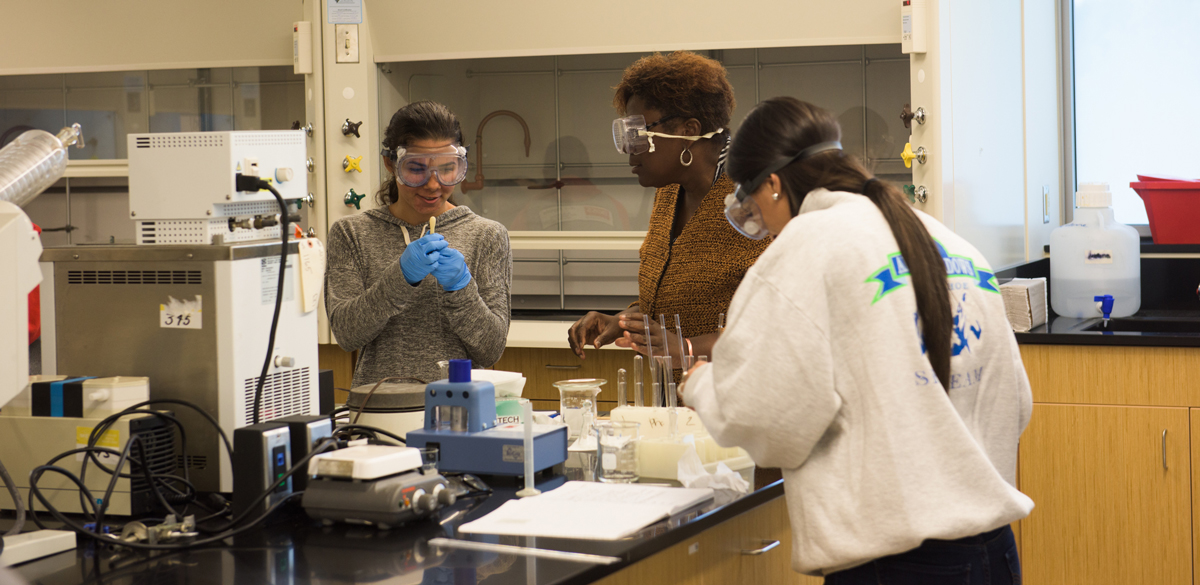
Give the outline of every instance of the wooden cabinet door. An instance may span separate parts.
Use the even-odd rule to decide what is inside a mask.
[[[494,369],[521,372],[527,379],[522,396],[533,400],[535,409],[558,410],[559,394],[553,383],[562,380],[584,378],[601,378],[607,380],[598,398],[599,411],[607,411],[616,406],[617,390],[617,368],[632,370],[634,351],[621,349],[586,350],[587,359],[581,360],[569,349],[537,348],[507,348],[499,361],[494,365]],[[629,376],[629,399],[632,400],[632,372]],[[648,371],[643,374],[649,379]]]
[[[705,585],[717,585],[739,583],[805,585],[820,585],[824,579],[800,574],[791,569],[792,536],[785,498],[780,497],[702,534],[701,547],[709,554]]]
[[[1037,505],[1031,515],[1021,522],[1021,556],[1026,584],[1041,585],[1074,583],[1126,585],[1134,583],[1181,584],[1192,583],[1192,571],[1189,413],[1187,408],[1130,407],[1035,404],[1030,425],[1020,440],[1020,487]]]
[[[1192,480],[1191,484],[1192,494],[1192,510],[1193,520],[1192,537],[1194,550],[1193,555],[1194,561],[1193,565],[1194,569],[1193,581],[1196,585],[1200,585],[1200,408],[1191,408],[1190,412],[1191,432],[1191,464]]]

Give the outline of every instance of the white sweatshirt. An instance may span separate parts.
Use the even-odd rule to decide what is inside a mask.
[[[748,272],[732,301],[726,330],[713,350],[713,363],[698,370],[685,387],[685,397],[720,444],[745,447],[759,466],[782,468],[793,537],[793,568],[808,574],[826,574],[916,548],[926,539],[957,539],[997,528],[1029,515],[1034,503],[1015,488],[1018,437],[1028,423],[1032,407],[1030,388],[991,268],[977,250],[936,220],[918,211],[928,230],[944,249],[956,326],[949,395],[936,380],[919,337],[915,297],[894,237],[878,208],[862,195],[819,189],[808,194],[799,212]]]

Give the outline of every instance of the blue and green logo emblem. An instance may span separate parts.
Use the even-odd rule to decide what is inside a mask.
[[[976,267],[972,259],[961,256],[949,254],[941,243],[935,241],[945,264],[948,278],[965,278],[973,280],[977,287],[985,291],[999,294],[998,284],[993,272]],[[888,264],[874,272],[865,282],[870,283],[877,283],[879,287],[872,302],[873,305],[891,293],[909,285],[909,269],[901,254],[897,252],[889,255]]]

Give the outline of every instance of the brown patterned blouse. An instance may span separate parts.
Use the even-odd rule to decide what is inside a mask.
[[[640,249],[639,288],[639,303],[642,311],[656,319],[659,314],[666,314],[668,327],[674,328],[674,314],[679,314],[685,337],[692,337],[712,333],[717,329],[718,315],[727,311],[732,298],[746,272],[768,245],[767,239],[757,241],[744,237],[730,225],[724,213],[724,198],[735,189],[734,183],[722,172],[674,243],[669,242],[674,221],[680,184],[672,184],[657,190],[646,237]]]

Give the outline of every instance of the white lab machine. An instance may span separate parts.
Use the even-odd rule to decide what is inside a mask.
[[[272,182],[285,200],[307,200],[306,144],[304,131],[249,131],[128,134],[130,218],[136,222],[136,242],[142,245],[210,244],[251,241],[279,237],[278,225],[261,225],[280,213],[277,202],[269,191],[240,192],[235,189],[235,173],[252,174]],[[299,207],[288,206],[294,214]]]
[[[306,195],[305,148],[303,131],[232,132],[129,135],[130,217],[137,222],[138,245],[50,247],[43,252],[43,374],[149,377],[152,399],[180,399],[195,403],[217,418],[225,434],[252,423],[255,390],[266,354],[276,294],[281,242],[278,225],[260,225],[277,221],[280,206],[270,192],[238,193],[233,178],[239,172],[271,179],[294,213],[293,201]],[[261,418],[263,422],[295,414],[318,414],[317,309],[305,311],[296,268],[299,264],[297,242],[289,242],[288,270],[271,362],[263,388]],[[199,491],[233,491],[231,464],[216,431],[199,415],[184,407],[174,411],[188,431],[187,452],[182,459]]]
[[[29,385],[28,295],[43,280],[36,263],[42,247],[30,221],[21,208],[61,177],[66,169],[68,146],[82,143],[81,127],[77,124],[63,130],[56,136],[40,130],[27,131],[0,151],[0,407],[5,406]],[[44,530],[29,533],[4,536],[4,552],[0,554],[0,567],[75,548],[74,532]]]

